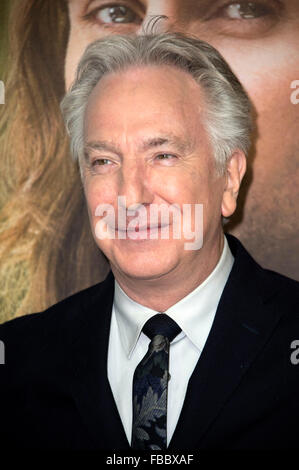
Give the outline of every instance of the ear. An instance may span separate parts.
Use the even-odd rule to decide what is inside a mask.
[[[246,158],[244,153],[240,150],[236,150],[232,155],[229,160],[227,164],[226,173],[226,183],[223,195],[222,203],[221,207],[222,211],[222,215],[225,217],[230,217],[234,212],[236,208],[237,203],[237,199],[241,182],[245,173],[246,169]]]

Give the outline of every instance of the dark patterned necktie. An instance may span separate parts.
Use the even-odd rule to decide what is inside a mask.
[[[167,390],[169,377],[169,346],[171,341],[180,333],[181,329],[170,317],[163,313],[158,313],[148,320],[145,324],[142,331],[151,339],[147,353],[135,370],[133,381],[133,413],[132,436],[131,448],[141,450],[162,450],[167,448]]]

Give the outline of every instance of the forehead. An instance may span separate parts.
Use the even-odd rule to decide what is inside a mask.
[[[175,95],[179,99],[192,99],[195,95],[199,98],[201,94],[201,87],[189,73],[178,67],[171,65],[145,65],[141,66],[130,66],[121,71],[106,74],[98,83],[91,94],[91,98],[97,95],[105,95],[112,88],[114,93],[118,93],[118,97],[122,94],[126,95],[131,92],[142,92],[154,94],[165,95],[169,100]],[[159,84],[158,88],[155,86]]]
[[[107,126],[111,127],[113,118],[113,126],[119,126],[128,129],[141,129],[147,126],[162,126],[170,131],[175,126],[192,126],[197,125],[204,107],[204,97],[201,88],[190,74],[173,66],[164,66],[155,66],[131,67],[121,72],[108,74],[102,78],[93,90],[88,100],[85,117],[85,128],[88,132],[99,124],[102,129]]]

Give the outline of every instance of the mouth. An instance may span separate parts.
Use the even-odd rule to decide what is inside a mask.
[[[120,227],[116,227],[115,230],[116,238],[123,240],[132,241],[144,241],[149,240],[151,241],[161,239],[168,235],[163,236],[163,231],[167,230],[167,234],[169,233],[169,229],[170,225],[168,224],[154,224],[152,225],[147,225],[132,227],[127,227],[124,229]]]
[[[125,229],[118,227],[115,228],[116,231],[123,233],[136,233],[143,232],[147,231],[148,232],[156,230],[160,230],[164,228],[169,227],[169,224],[158,224],[154,225],[150,225],[138,226],[132,228],[128,227],[125,228]]]

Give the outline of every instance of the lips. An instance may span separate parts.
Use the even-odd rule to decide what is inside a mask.
[[[164,228],[169,226],[169,224],[160,224],[156,225],[152,225],[138,226],[132,228],[128,227],[125,229],[118,227],[117,227],[114,229],[120,232],[133,233],[131,232],[136,233],[140,232],[147,231],[155,230]]]

